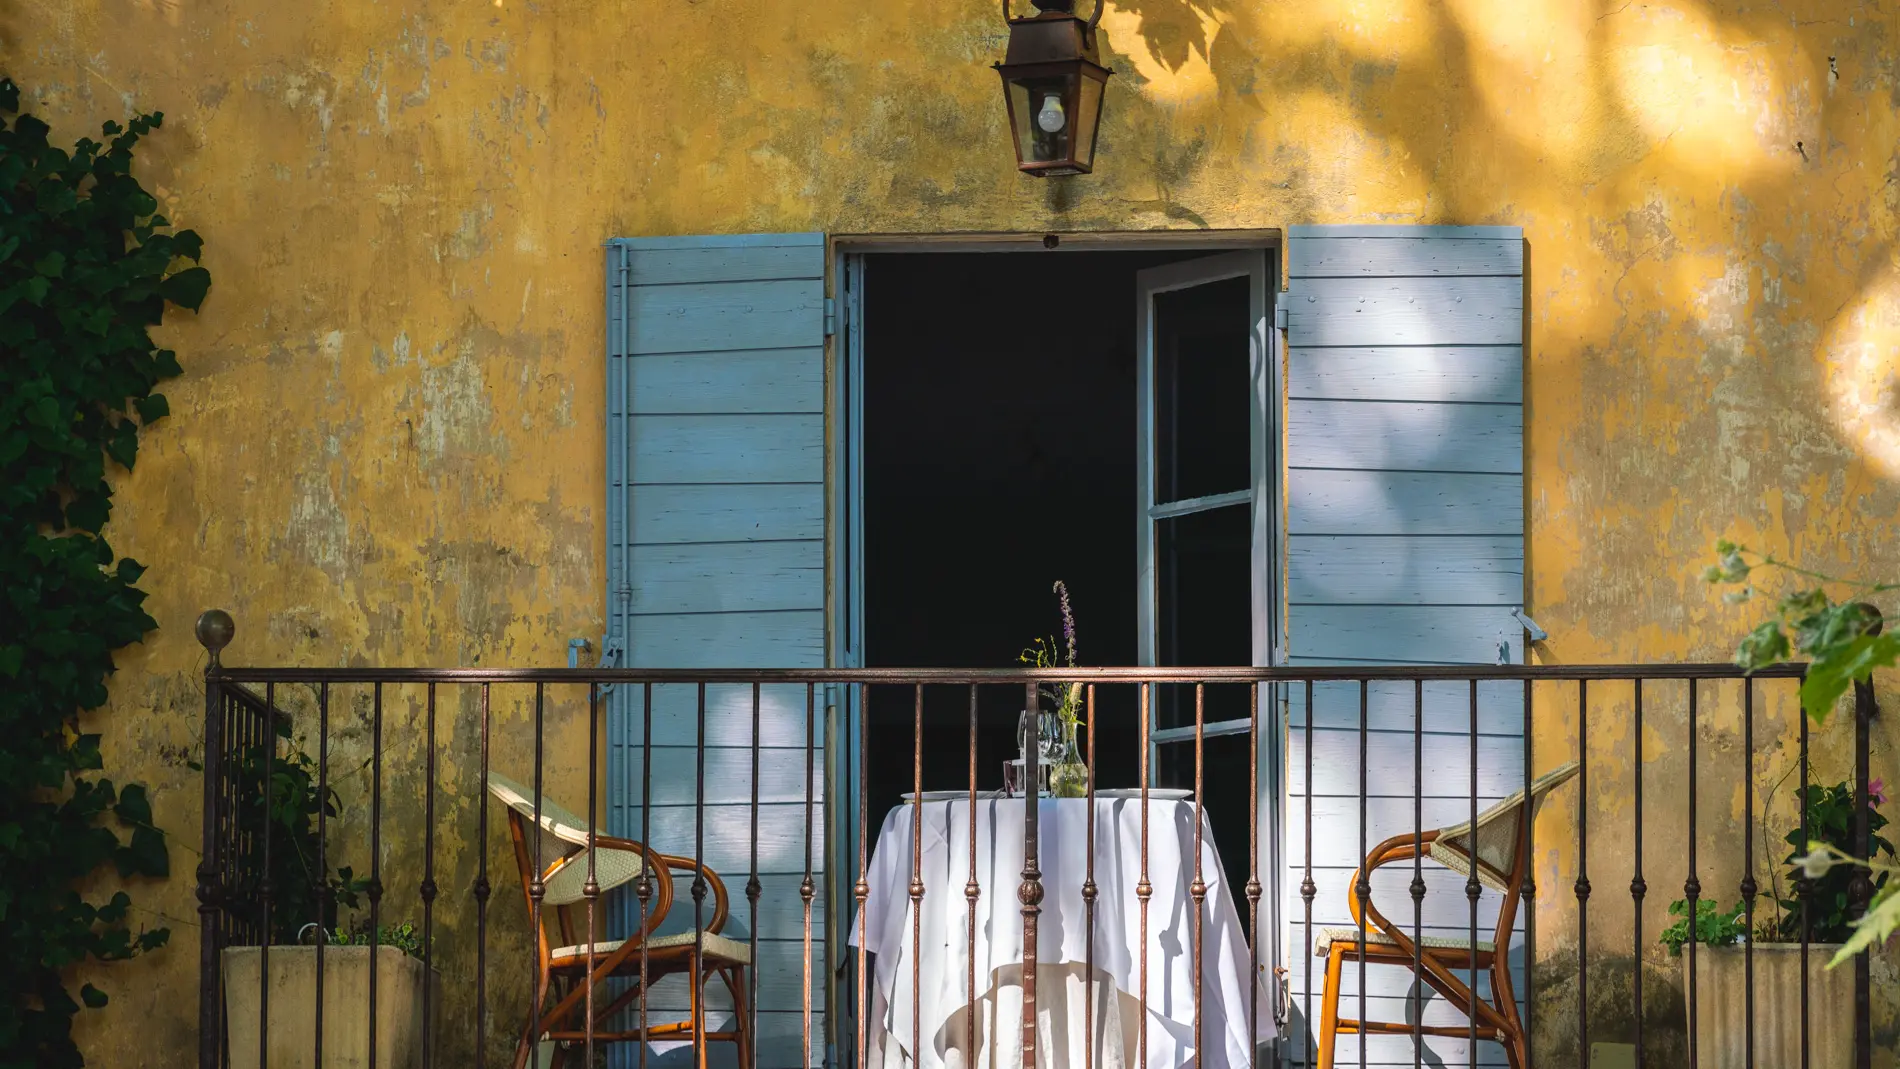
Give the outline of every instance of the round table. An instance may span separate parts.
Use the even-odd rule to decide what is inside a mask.
[[[1039,800],[1039,864],[1043,889],[1037,941],[1038,1066],[1083,1068],[1085,1047],[1099,1069],[1139,1067],[1144,998],[1148,1067],[1248,1067],[1254,1045],[1274,1035],[1268,984],[1249,984],[1249,947],[1204,814],[1201,818],[1201,875],[1208,888],[1202,908],[1200,1030],[1208,1057],[1195,1057],[1194,803],[1176,798],[1148,801],[1146,872],[1153,891],[1147,906],[1144,991],[1142,907],[1136,893],[1142,870],[1142,805],[1137,797],[1097,797],[1093,878],[1098,889],[1091,932],[1082,890],[1088,875],[1086,799]],[[869,997],[866,1064],[885,1069],[1021,1067],[1023,920],[1018,896],[1024,852],[1025,800],[978,795],[974,815],[967,796],[898,806],[885,817],[871,861],[866,904],[848,939],[876,956]],[[923,897],[914,915],[910,899],[914,831],[921,831]],[[978,894],[973,941],[967,896],[973,836]],[[1250,997],[1258,993],[1258,1032],[1249,1042]],[[969,997],[972,967],[977,997]]]

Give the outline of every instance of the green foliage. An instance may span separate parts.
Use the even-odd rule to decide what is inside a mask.
[[[139,430],[169,412],[157,384],[181,372],[173,352],[155,347],[148,333],[170,303],[196,309],[210,285],[204,268],[177,264],[200,257],[201,241],[192,231],[170,232],[153,199],[130,173],[135,144],[162,122],[157,114],[104,125],[105,144],[82,138],[70,153],[48,143],[48,125],[19,111],[19,90],[10,80],[0,83],[0,599],[0,895],[0,1069],[67,1069],[85,1064],[70,1032],[79,1008],[104,1006],[108,993],[86,984],[75,998],[65,984],[72,968],[87,960],[120,960],[165,944],[166,930],[134,930],[127,892],[95,904],[74,887],[105,868],[123,877],[166,877],[170,863],[144,787],[101,777],[100,736],[79,730],[79,713],[105,704],[114,653],[155,627],[135,586],[143,566],[115,555],[100,534],[112,509],[107,461],[129,469],[137,459]]]
[[[1704,946],[1726,946],[1741,942],[1748,933],[1743,905],[1739,902],[1729,911],[1719,913],[1715,901],[1699,898],[1696,910],[1695,941]],[[1687,904],[1685,900],[1676,900],[1669,905],[1668,913],[1678,919],[1660,933],[1659,940],[1674,954],[1679,954],[1684,944],[1690,940]]]
[[[375,945],[393,947],[412,957],[420,959],[422,955],[422,936],[413,924],[405,922],[401,924],[380,926],[376,930]],[[335,928],[329,933],[328,942],[332,945],[355,946],[366,946],[372,943],[367,919],[360,919],[351,929]]]
[[[270,914],[266,923],[273,944],[294,944],[305,926],[314,923],[327,930],[335,927],[338,905],[355,909],[368,880],[355,876],[349,866],[330,870],[320,849],[318,815],[333,819],[338,813],[338,793],[317,781],[317,763],[299,747],[280,747],[275,740],[290,738],[287,720],[278,720],[274,739],[239,751],[233,773],[237,801],[235,813],[240,840],[260,844],[269,839]],[[230,889],[231,909],[261,908],[263,871],[256,869],[238,873]]]
[[[1893,666],[1900,657],[1900,634],[1882,632],[1881,614],[1865,601],[1866,597],[1900,588],[1897,584],[1853,582],[1797,567],[1724,539],[1716,544],[1717,563],[1704,570],[1702,579],[1712,584],[1737,586],[1724,599],[1738,603],[1750,600],[1756,591],[1750,583],[1758,570],[1778,571],[1817,584],[1785,594],[1776,605],[1775,617],[1760,624],[1743,639],[1736,654],[1736,663],[1752,671],[1784,661],[1797,653],[1808,659],[1808,670],[1799,692],[1803,708],[1817,723],[1824,721],[1854,682],[1869,682],[1873,669]],[[1847,595],[1837,602],[1826,591],[1826,586],[1847,587]]]
[[[1844,858],[1861,859],[1865,854],[1854,841],[1856,807],[1852,789],[1845,783],[1829,786],[1812,784],[1797,792],[1797,800],[1806,807],[1808,832],[1805,839],[1799,826],[1788,832],[1784,840],[1793,850],[1783,861],[1792,871],[1803,868],[1804,855],[1811,855],[1816,846],[1825,847]],[[1834,865],[1809,878],[1807,941],[1837,944],[1848,940],[1854,931],[1849,911],[1849,886],[1854,874],[1852,866]],[[1800,898],[1787,898],[1778,903],[1782,912],[1779,934],[1782,939],[1793,942],[1802,940],[1802,910]],[[1877,833],[1889,823],[1871,802],[1866,806],[1872,855],[1894,857],[1894,845]],[[1888,877],[1884,872],[1875,874],[1874,889],[1883,889]],[[1790,871],[1790,883],[1802,873]]]

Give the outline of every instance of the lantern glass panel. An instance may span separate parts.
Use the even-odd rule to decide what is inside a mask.
[[[1090,168],[1095,149],[1095,141],[1099,124],[1104,87],[1104,80],[1085,74],[1073,80],[1077,83],[1076,105],[1073,110],[1074,120],[1073,157],[1083,170]]]
[[[1073,75],[1012,79],[1007,82],[1019,160],[1022,164],[1055,162],[1070,159],[1075,135],[1078,129]]]

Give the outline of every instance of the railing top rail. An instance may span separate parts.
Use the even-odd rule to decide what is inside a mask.
[[[1452,665],[1330,665],[1287,667],[1120,667],[1056,669],[900,668],[815,669],[471,668],[376,667],[323,668],[214,666],[211,677],[237,683],[373,683],[722,684],[1024,684],[1038,682],[1127,683],[1245,683],[1355,681],[1538,681],[1698,679],[1801,678],[1805,664],[1782,664],[1749,672],[1732,663],[1657,663],[1512,666]]]

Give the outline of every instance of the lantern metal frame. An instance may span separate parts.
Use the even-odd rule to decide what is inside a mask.
[[[1099,21],[1105,4],[1099,0],[1086,21],[1074,13],[1074,0],[1033,0],[1037,10],[1032,16],[1012,17],[1009,0],[1002,0],[1002,12],[1010,33],[1005,59],[994,65],[1002,80],[1012,142],[1020,171],[1038,178],[1092,173],[1109,70],[1099,62]],[[1061,82],[1061,104],[1068,118],[1067,142],[1062,152],[1045,159],[1025,158],[1024,145],[1034,140],[1035,111],[1031,87],[1036,82]],[[1017,89],[1024,94],[1024,105],[1019,114]]]

